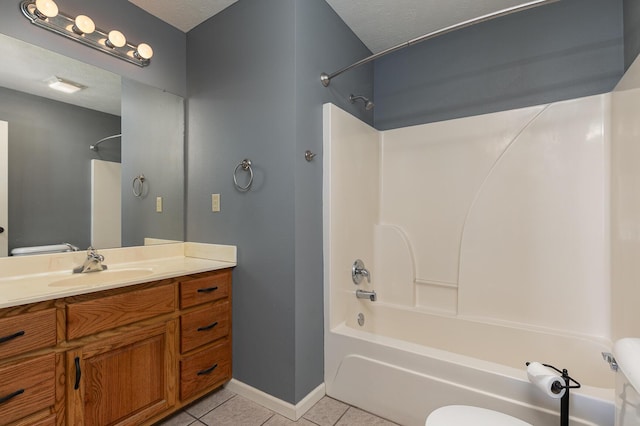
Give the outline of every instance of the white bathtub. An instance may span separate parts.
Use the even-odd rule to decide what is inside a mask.
[[[327,394],[403,425],[423,425],[429,413],[444,405],[469,404],[503,412],[538,426],[559,425],[560,401],[547,397],[527,380],[525,361],[536,361],[567,369],[584,387],[571,391],[571,425],[614,425],[614,375],[600,355],[612,349],[608,338],[611,328],[608,231],[607,153],[608,97],[602,96],[380,132],[331,105],[324,105],[323,192],[325,341],[325,382]],[[371,273],[371,283],[361,282],[360,288],[378,291],[378,302],[356,299],[351,275],[354,259],[361,259]],[[356,322],[359,312],[365,315],[363,327]]]
[[[327,331],[325,338],[325,382],[328,395],[403,425],[422,425],[430,412],[441,406],[455,404],[475,405],[503,412],[535,425],[559,425],[559,401],[547,397],[527,381],[525,361],[537,361],[568,369],[570,375],[582,383],[582,388],[571,392],[570,409],[571,425],[614,425],[613,385],[614,375],[599,354],[610,349],[606,344],[578,337],[441,316],[376,302],[354,300],[349,306],[350,313],[347,321]],[[364,313],[365,326],[358,326],[357,313]]]

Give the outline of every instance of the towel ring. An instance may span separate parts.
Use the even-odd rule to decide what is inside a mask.
[[[244,192],[248,190],[251,186],[254,178],[254,174],[251,166],[252,162],[248,159],[244,159],[241,163],[238,164],[234,170],[233,177],[235,187],[239,190]],[[245,171],[249,171],[250,175],[248,183],[244,186],[239,185],[237,181],[237,173],[240,168]]]
[[[140,174],[133,179],[132,184],[133,195],[137,198],[138,198],[142,197],[144,190],[144,183],[146,179],[144,175]]]

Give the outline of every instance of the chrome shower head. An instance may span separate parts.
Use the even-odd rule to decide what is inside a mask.
[[[365,106],[365,110],[369,111],[373,109],[375,105],[372,101],[365,97],[360,95],[355,95],[351,94],[349,98],[350,103],[355,103],[356,100],[362,100]]]

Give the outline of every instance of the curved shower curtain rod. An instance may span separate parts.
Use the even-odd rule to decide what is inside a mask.
[[[437,30],[374,54],[355,63],[339,70],[331,74],[321,73],[320,79],[323,86],[328,87],[332,79],[350,70],[402,49],[439,36],[451,32],[480,23],[535,7],[556,2],[561,0],[535,0],[515,6],[504,9],[475,18]]]
[[[121,137],[121,134],[114,134],[116,135],[109,136],[101,139],[94,144],[90,145],[90,150],[95,151],[99,151],[98,145],[104,141],[116,138]]]

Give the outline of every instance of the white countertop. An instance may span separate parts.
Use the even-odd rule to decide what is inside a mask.
[[[232,246],[191,243],[180,243],[164,245],[102,250],[97,251],[105,257],[103,264],[108,266],[105,271],[80,274],[73,274],[73,268],[82,264],[86,256],[86,252],[63,253],[0,259],[0,308],[3,308],[116,288],[174,277],[232,267],[236,266],[236,248]]]

